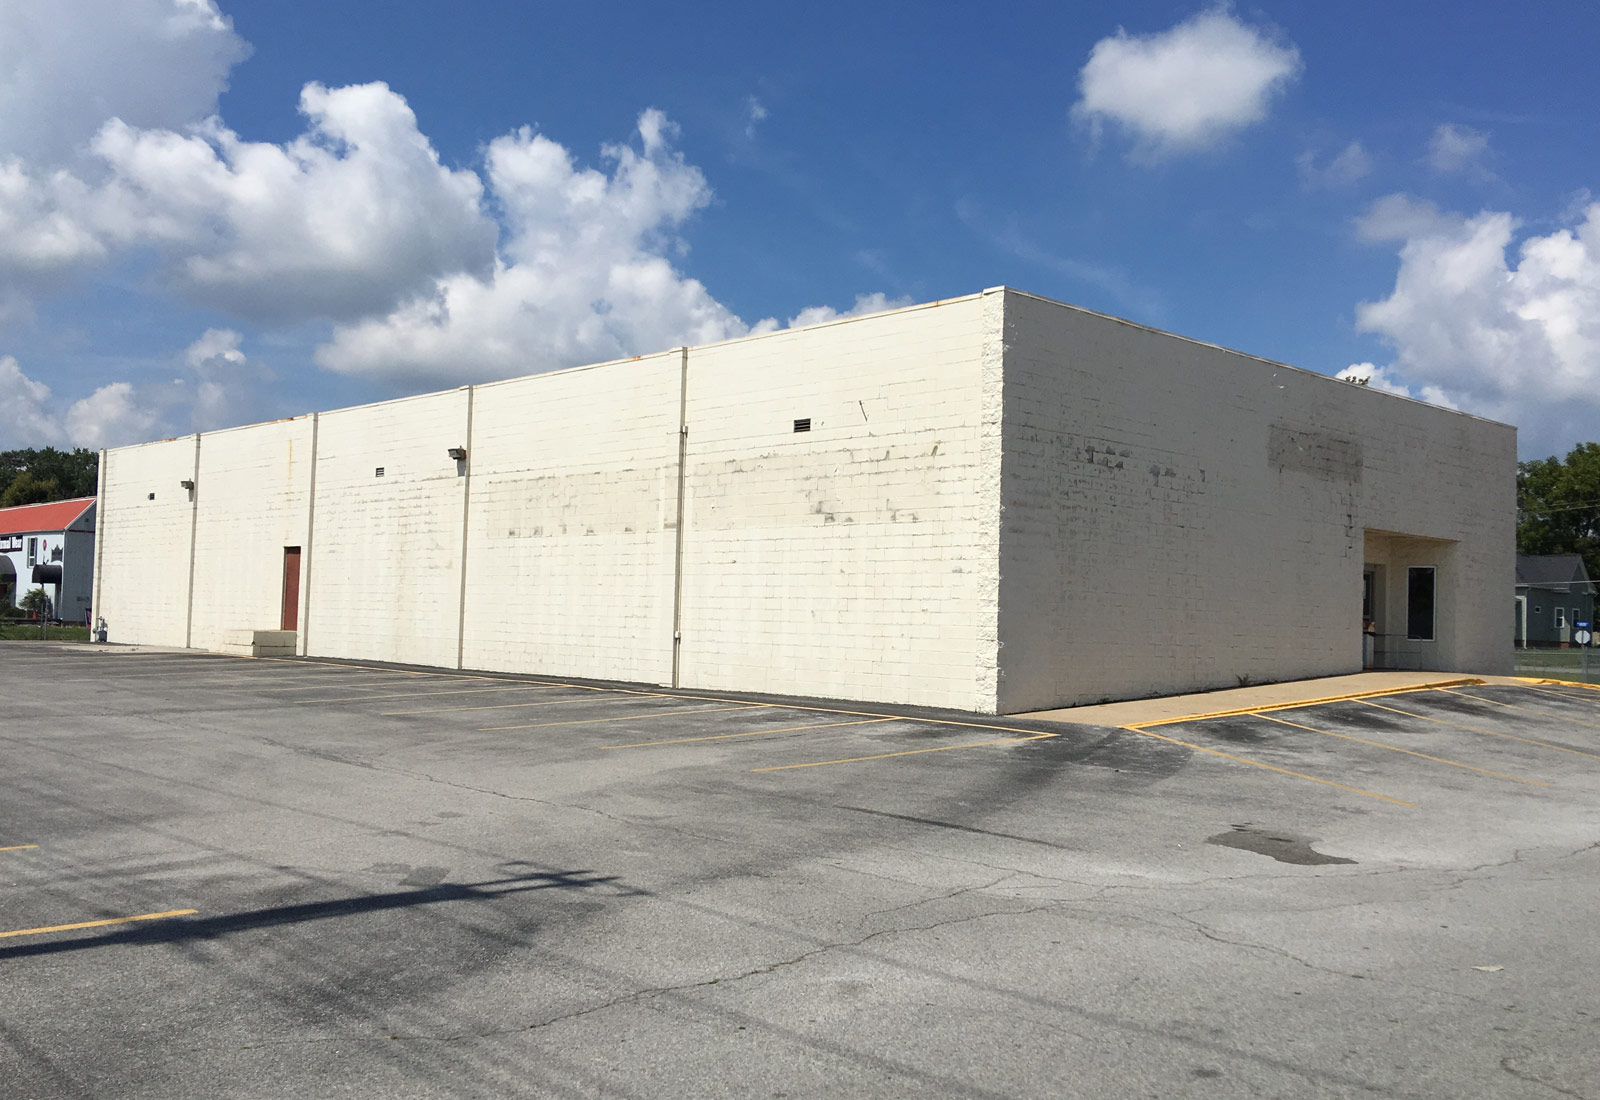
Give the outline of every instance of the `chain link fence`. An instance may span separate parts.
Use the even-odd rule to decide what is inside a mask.
[[[1514,620],[1515,668],[1518,675],[1600,683],[1600,648],[1597,644],[1595,584],[1580,582],[1542,582],[1518,585]]]

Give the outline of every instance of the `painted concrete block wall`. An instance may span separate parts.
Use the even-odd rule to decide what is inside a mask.
[[[983,463],[998,458],[998,445],[985,449],[985,350],[994,356],[989,377],[998,386],[998,345],[986,340],[984,297],[971,298],[691,350],[688,393],[687,513],[682,586],[681,684],[687,687],[814,695],[993,711],[993,594],[997,549],[992,533],[999,480],[984,481]],[[810,431],[795,432],[797,419],[810,419]]]
[[[1372,531],[1436,540],[1384,546],[1395,566],[1419,544],[1439,570],[1438,639],[1418,648],[1418,664],[1492,672],[1510,668],[1505,606],[1513,577],[1514,430],[1003,289],[971,297],[720,344],[204,436],[157,443],[107,452],[102,469],[99,598],[112,640],[219,648],[229,631],[278,625],[284,546],[304,547],[299,646],[308,655],[672,683],[674,591],[681,606],[680,685],[932,705],[992,713],[1348,671],[1360,667],[1360,578]],[[178,482],[197,480],[194,508]]]
[[[204,649],[219,649],[228,631],[238,629],[277,629],[281,623],[284,548],[291,546],[305,547],[312,460],[312,418],[305,417],[204,434],[201,438],[195,533],[195,586],[189,644]]]
[[[196,479],[196,437],[189,436],[103,452],[97,524],[98,532],[95,614],[107,620],[109,641],[176,646],[186,646],[193,506],[180,481]]]
[[[1360,595],[1365,528],[1376,527],[1456,542],[1451,563],[1439,578],[1458,610],[1442,625],[1435,668],[1509,669],[1503,610],[1511,576],[1515,430],[1010,291],[1005,304],[1006,381],[1000,585],[1001,708],[1003,712],[1354,671],[1360,668]]]
[[[674,567],[677,515],[679,427],[683,354],[678,351],[634,360],[475,387],[471,445],[463,661],[467,668],[547,673],[663,684],[671,679]]]
[[[86,615],[92,603],[94,547],[94,510],[92,506],[87,515],[74,523],[70,529],[63,533],[63,569],[57,613],[64,621],[82,625],[86,620]]]
[[[463,505],[466,483],[464,468],[446,455],[449,448],[467,445],[468,392],[464,389],[320,414],[317,429],[317,462],[309,573],[301,583],[307,591],[307,610],[301,621],[302,644],[312,656],[374,659],[454,668],[458,655]]]
[[[1514,428],[1350,386],[1354,392],[1340,394],[1351,419],[1376,423],[1392,446],[1369,450],[1360,517],[1367,528],[1454,541],[1439,560],[1436,580],[1440,610],[1435,654],[1430,657],[1422,646],[1421,667],[1509,675],[1513,665],[1512,644],[1505,625],[1515,583],[1516,438]],[[1389,602],[1403,617],[1404,587]],[[1390,572],[1390,586],[1405,583],[1403,570]],[[1403,632],[1404,617],[1393,619]],[[1419,559],[1404,564],[1436,564]]]

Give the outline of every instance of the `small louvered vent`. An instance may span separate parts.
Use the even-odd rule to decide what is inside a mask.
[[[809,432],[811,429],[811,418],[801,418],[793,420],[793,431],[797,433],[804,432]]]

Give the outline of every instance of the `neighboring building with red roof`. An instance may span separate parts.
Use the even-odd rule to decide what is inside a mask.
[[[93,496],[62,501],[0,509],[0,607],[15,606],[26,592],[41,585],[50,599],[53,616],[69,622],[86,623],[91,604],[94,560],[96,501]]]

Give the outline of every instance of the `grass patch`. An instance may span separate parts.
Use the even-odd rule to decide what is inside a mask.
[[[62,625],[49,625],[42,628],[38,623],[16,622],[0,623],[0,641],[73,641],[86,642],[90,639],[88,626]]]

